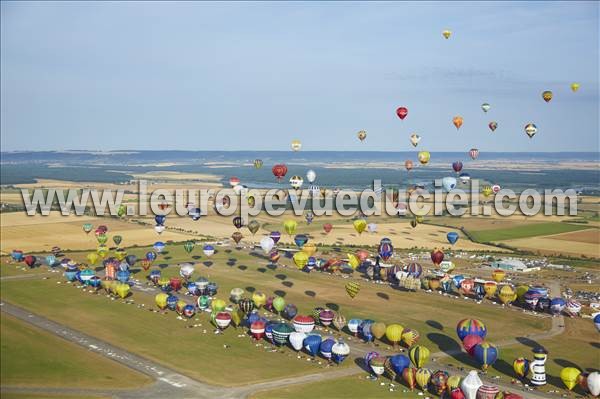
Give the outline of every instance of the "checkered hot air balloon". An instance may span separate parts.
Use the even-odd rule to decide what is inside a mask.
[[[360,284],[357,282],[348,282],[345,286],[346,291],[348,295],[352,298],[353,298],[357,295],[360,290]]]

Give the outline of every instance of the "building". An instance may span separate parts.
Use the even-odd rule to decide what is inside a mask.
[[[496,269],[500,269],[508,271],[519,272],[528,272],[533,271],[540,270],[540,267],[528,267],[524,262],[519,259],[511,258],[506,258],[492,262],[491,267]]]

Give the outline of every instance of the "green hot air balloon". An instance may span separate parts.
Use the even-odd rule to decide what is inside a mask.
[[[118,235],[114,235],[112,239],[115,244],[115,245],[119,246],[122,241],[122,236]]]
[[[284,310],[286,303],[283,297],[277,296],[273,301],[273,308],[279,313],[280,313]]]
[[[97,240],[100,245],[104,245],[107,242],[108,238],[106,235],[107,234],[100,234],[97,236]]]
[[[90,232],[93,228],[93,225],[90,223],[87,223],[83,224],[83,229],[86,234]]]
[[[254,235],[259,229],[260,227],[260,223],[255,220],[253,220],[249,222],[247,226],[248,230]]]
[[[127,209],[125,205],[121,204],[118,209],[117,211],[117,215],[118,217],[122,217],[126,215],[127,211]]]
[[[186,241],[184,244],[184,249],[188,254],[191,253],[195,245],[196,244],[192,241]]]

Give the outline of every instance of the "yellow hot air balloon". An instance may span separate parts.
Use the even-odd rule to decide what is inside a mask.
[[[447,385],[448,393],[450,393],[453,389],[458,388],[460,384],[461,378],[459,375],[451,375],[453,376],[449,376],[447,380]]]
[[[360,260],[356,255],[352,254],[348,253],[350,254],[347,254],[348,258],[348,263],[352,268],[354,270],[359,266],[360,262]]]
[[[428,362],[430,353],[429,349],[421,345],[417,345],[412,347],[409,351],[409,357],[414,366],[418,368],[423,367]]]
[[[308,262],[308,260],[309,256],[303,251],[299,251],[294,254],[293,258],[294,262],[298,268],[299,269],[303,269],[304,267]]]
[[[165,293],[160,293],[155,296],[155,303],[159,309],[165,309],[167,305],[167,301],[168,295]]]
[[[116,259],[120,261],[124,260],[127,255],[127,252],[121,249],[117,249],[114,253]]]
[[[226,306],[226,302],[224,300],[220,299],[213,299],[211,303],[211,308],[214,313],[220,312],[224,310]]]
[[[524,294],[528,291],[530,287],[527,285],[521,285],[517,287],[516,290],[517,299],[520,301],[522,300]]]
[[[500,289],[498,293],[498,297],[501,302],[506,305],[512,302],[516,299],[516,294],[514,289],[509,285],[505,285],[500,288]]]
[[[314,243],[310,242],[305,244],[304,244],[302,248],[302,252],[305,252],[309,257],[314,255],[316,253],[317,249],[316,245]]]
[[[292,150],[296,152],[300,150],[302,146],[301,142],[298,140],[292,140],[291,145]]]
[[[286,220],[283,225],[284,229],[289,236],[290,234],[290,236],[295,234],[297,227],[297,222],[294,220],[293,220],[289,219],[291,220]]]
[[[380,322],[376,322],[371,325],[371,332],[373,336],[377,339],[381,340],[381,338],[385,335],[386,331],[386,326],[384,323]]]
[[[560,377],[563,382],[568,389],[568,390],[572,390],[578,383],[578,379],[581,373],[581,371],[576,368],[572,367],[566,367],[561,370]]]
[[[417,383],[421,388],[423,391],[427,390],[427,387],[432,374],[431,370],[430,370],[426,368],[419,368],[416,373],[416,379]]]
[[[176,305],[176,309],[177,313],[181,315],[183,313],[183,309],[187,304],[186,302],[180,299],[180,300],[177,301]]]
[[[484,283],[484,288],[485,294],[487,298],[492,298],[496,292],[497,290],[497,284],[496,282],[488,281]]]
[[[354,229],[360,234],[364,231],[365,231],[367,226],[367,222],[363,219],[358,219],[353,222]]]
[[[499,283],[503,280],[506,275],[506,273],[504,270],[500,269],[496,269],[492,271],[492,276],[493,280]]]
[[[430,158],[430,153],[427,151],[422,151],[418,153],[418,159],[421,164],[425,165],[429,162]]]
[[[578,83],[572,83],[570,87],[573,92],[577,92],[580,86],[580,84]]]
[[[441,283],[439,278],[432,278],[430,279],[429,280],[429,288],[434,291],[438,289],[439,288]]]
[[[162,287],[163,286],[171,285],[170,284],[170,279],[167,277],[160,277],[157,282],[157,285]]]
[[[452,31],[448,30],[444,30],[442,33],[442,34],[445,39],[449,39],[452,33]]]
[[[418,331],[408,328],[403,331],[402,336],[402,341],[406,346],[410,348],[418,342],[420,335]]]
[[[357,295],[360,290],[360,283],[351,281],[345,284],[345,289],[347,293],[352,299]]]
[[[266,302],[266,296],[264,293],[260,292],[254,292],[252,296],[252,301],[253,301],[256,308],[261,308]]]
[[[542,97],[545,102],[550,102],[553,96],[553,95],[552,91],[547,90],[542,93]]]
[[[362,130],[357,133],[357,136],[361,142],[365,140],[367,136],[367,132],[363,130]]]
[[[108,255],[109,251],[108,247],[104,246],[99,246],[96,251],[97,254],[103,259]]]
[[[115,281],[113,280],[102,280],[101,285],[104,290],[108,293],[109,293],[112,291],[112,287],[115,283]]]
[[[126,298],[130,291],[130,287],[129,284],[124,283],[120,283],[116,285],[115,290],[116,294],[121,298]]]
[[[244,318],[244,313],[238,308],[231,313],[232,323],[233,321],[234,325],[236,328],[241,325],[242,321]]]
[[[493,189],[488,184],[481,189],[483,196],[487,198],[488,197],[493,193]]]
[[[402,325],[398,324],[391,324],[386,327],[385,335],[388,341],[394,345],[395,347],[400,342],[404,328]]]
[[[87,254],[86,259],[88,260],[89,264],[93,265],[96,264],[97,261],[99,257],[100,256],[96,253],[92,252]]]
[[[461,116],[455,116],[452,121],[453,121],[453,123],[457,129],[458,130],[462,126],[463,122],[463,117]]]

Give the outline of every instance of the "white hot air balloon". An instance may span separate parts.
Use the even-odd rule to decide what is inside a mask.
[[[442,180],[442,184],[443,188],[447,191],[451,191],[452,190],[456,187],[457,183],[457,179],[453,177],[444,177]]]
[[[215,250],[213,246],[211,245],[205,245],[203,248],[203,254],[204,252],[205,256],[210,257],[215,253]]]
[[[191,263],[183,263],[180,267],[180,276],[185,279],[189,279],[190,278],[194,271],[194,265]]]
[[[264,253],[269,253],[274,246],[275,244],[274,240],[270,237],[266,236],[268,237],[263,237],[260,241],[260,245]]]
[[[377,224],[375,223],[370,223],[367,225],[367,229],[369,233],[375,233],[377,230]]]
[[[315,171],[311,169],[312,170],[308,170],[306,174],[306,179],[307,177],[308,182],[312,184],[316,179],[317,176]]]
[[[421,139],[421,137],[417,134],[412,134],[410,137],[411,144],[415,147],[416,147]]]
[[[165,230],[165,226],[161,225],[156,225],[155,227],[154,225],[155,232],[159,234],[160,234]]]
[[[290,343],[294,350],[299,351],[303,348],[303,344],[304,340],[307,336],[305,333],[301,332],[297,332],[295,331],[290,334],[289,338],[288,338]]]
[[[590,392],[594,397],[596,397],[600,395],[600,373],[596,371],[594,371],[589,374],[587,378],[587,385]]]
[[[480,386],[484,385],[478,375],[477,371],[473,370],[463,379],[460,386],[462,391],[465,396],[465,399],[477,399],[477,392]]]

